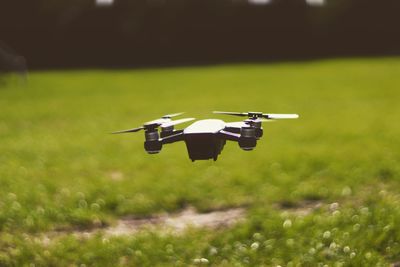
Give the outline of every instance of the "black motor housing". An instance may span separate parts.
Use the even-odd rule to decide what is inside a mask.
[[[253,150],[256,146],[257,141],[256,132],[257,129],[253,127],[242,127],[239,140],[239,144],[240,148],[246,151],[248,151]]]
[[[159,140],[159,136],[158,131],[146,131],[145,134],[145,138],[144,147],[146,151],[150,154],[156,154],[160,152],[162,148],[162,144]]]

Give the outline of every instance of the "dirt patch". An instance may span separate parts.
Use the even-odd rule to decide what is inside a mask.
[[[131,235],[136,233],[141,230],[146,229],[156,230],[162,233],[168,233],[177,234],[181,233],[186,229],[190,227],[203,228],[209,228],[213,229],[229,227],[240,221],[244,220],[245,214],[245,208],[236,208],[224,210],[214,211],[206,213],[198,213],[194,208],[190,207],[181,211],[181,212],[170,214],[167,213],[147,218],[140,218],[128,217],[118,220],[117,223],[111,226],[94,228],[89,230],[61,230],[47,233],[42,236],[42,243],[47,243],[58,237],[69,235],[73,235],[79,238],[89,238],[97,233],[101,233],[105,236],[116,236]]]
[[[206,213],[199,213],[193,208],[188,208],[176,214],[166,214],[144,219],[126,218],[119,220],[116,225],[103,229],[103,232],[107,235],[117,236],[122,235],[128,235],[134,233],[143,228],[157,228],[161,230],[177,233],[184,231],[187,227],[208,228],[214,228],[227,227],[231,226],[244,218],[245,212],[244,208],[238,208],[220,211],[214,211]]]
[[[108,177],[109,176],[111,180],[116,181],[120,181],[124,179],[124,174],[122,172],[118,171],[112,171],[108,173]]]

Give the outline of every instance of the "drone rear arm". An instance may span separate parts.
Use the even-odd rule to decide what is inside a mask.
[[[242,128],[240,132],[240,134],[229,132],[231,131],[222,130],[219,132],[219,136],[223,139],[225,140],[236,141],[242,149],[247,151],[252,150],[255,148],[257,141],[256,132],[256,128],[252,128],[248,127],[250,128]]]

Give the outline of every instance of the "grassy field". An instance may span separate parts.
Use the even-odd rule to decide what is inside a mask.
[[[400,58],[356,59],[258,65],[241,65],[143,70],[31,72],[26,85],[13,81],[0,86],[0,266],[186,266],[190,265],[239,266],[386,266],[400,261]],[[264,124],[264,137],[253,152],[242,151],[236,143],[227,143],[218,161],[189,161],[184,143],[164,146],[161,154],[148,156],[143,149],[143,134],[108,135],[112,131],[133,127],[167,113],[186,111],[188,116],[200,119],[212,117],[235,121],[235,117],[210,115],[211,110],[247,111],[254,110],[275,113],[299,113],[301,119]],[[130,236],[108,237],[100,233],[85,239],[70,234],[62,235],[49,242],[42,242],[50,232],[72,231],[114,225],[119,218],[130,215],[146,217],[163,211],[176,212],[190,206],[201,212],[239,207],[247,208],[246,220],[230,228],[216,230],[192,228],[179,235],[146,230]],[[319,207],[301,216],[297,211],[311,204]]]

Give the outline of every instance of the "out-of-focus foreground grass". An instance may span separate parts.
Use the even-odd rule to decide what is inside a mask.
[[[276,266],[319,265],[338,266],[385,265],[399,261],[400,249],[400,161],[400,58],[388,59],[356,59],[261,65],[243,65],[145,70],[32,72],[25,87],[11,81],[0,88],[0,265],[84,265],[89,266],[142,265],[194,265],[194,258],[207,258],[208,264],[228,266]],[[147,155],[143,149],[143,133],[110,136],[111,131],[137,126],[166,113],[186,111],[188,116],[200,119],[214,117],[235,122],[235,117],[213,116],[211,110],[245,111],[252,110],[274,113],[300,113],[300,119],[265,124],[263,138],[253,152],[244,152],[234,143],[227,143],[218,161],[199,161],[192,163],[188,158],[184,143],[166,145],[159,155]],[[42,242],[46,233],[62,229],[86,229],[102,225],[112,225],[119,218],[126,215],[146,216],[163,211],[173,212],[190,205],[202,211],[244,206],[248,209],[246,220],[231,228],[217,230],[191,229],[177,236],[148,231],[125,237],[105,237],[99,234],[84,240],[69,234],[51,242]],[[312,201],[324,204],[321,208],[303,216],[291,211]],[[294,207],[285,211],[282,207]]]

